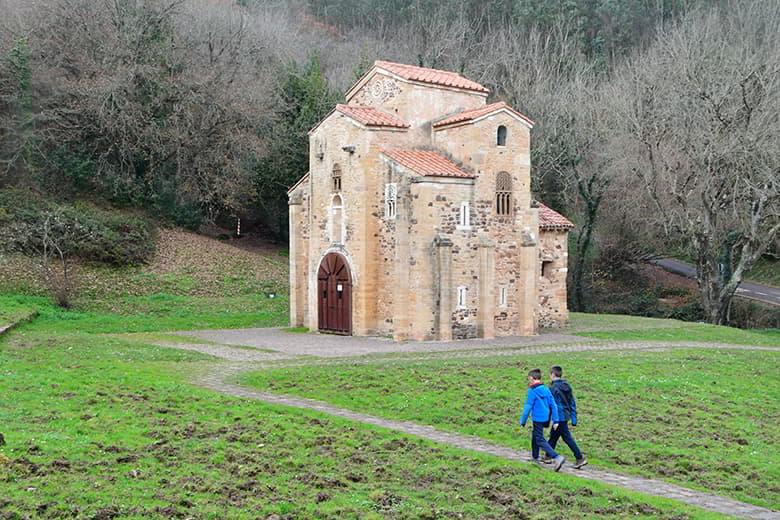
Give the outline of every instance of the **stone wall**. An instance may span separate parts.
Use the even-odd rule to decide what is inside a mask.
[[[541,230],[540,235],[539,260],[539,326],[551,328],[564,326],[568,321],[567,294],[567,266],[568,258],[567,245],[568,233],[564,230]]]
[[[430,122],[457,111],[484,105],[485,96],[443,88],[434,88],[403,82],[378,74],[348,101],[352,104],[371,104],[412,124],[410,130],[368,128],[335,111],[310,133],[310,175],[290,196],[291,253],[291,323],[317,329],[317,272],[323,255],[335,250],[345,256],[352,272],[353,334],[391,335],[398,340],[451,339],[536,334],[538,321],[547,326],[566,321],[566,232],[538,232],[538,211],[531,207],[529,126],[502,111],[470,124],[434,130]],[[381,148],[432,148],[449,156],[477,178],[423,177],[382,157]],[[496,175],[504,170],[511,175],[512,212],[508,215],[496,215],[495,203]],[[385,214],[385,185],[390,182],[397,186],[397,216],[389,219]],[[471,228],[458,227],[460,207],[465,200],[470,206]],[[337,163],[341,169],[342,185],[338,194],[332,189],[332,170]],[[506,146],[496,144],[496,131],[500,124],[508,129]],[[458,305],[458,287],[467,288],[465,305]],[[335,194],[342,200],[340,215],[332,208]],[[541,277],[541,261],[551,262],[546,277]],[[504,287],[507,301],[499,301]]]
[[[377,73],[349,99],[348,104],[374,106],[388,113],[396,115],[411,125],[409,132],[410,136],[418,146],[430,145],[431,122],[462,110],[480,107],[486,104],[486,95],[474,92],[443,88],[438,88],[406,82],[381,73]]]
[[[472,225],[482,233],[481,243],[492,243],[494,254],[493,294],[490,299],[493,304],[494,334],[499,336],[536,334],[536,236],[538,216],[535,209],[530,208],[530,131],[528,126],[507,114],[500,112],[473,123],[436,130],[432,135],[434,145],[446,151],[455,159],[469,166],[476,175],[472,208]],[[495,205],[496,175],[503,171],[508,172],[512,179],[512,213],[507,216],[496,215]],[[497,128],[502,125],[507,128],[506,146],[499,146],[496,141]],[[498,306],[501,286],[507,289],[507,304]],[[474,239],[468,246],[475,249],[479,244]]]
[[[310,206],[309,185],[306,179],[290,194],[289,201],[289,255],[291,259],[289,276],[290,298],[290,325],[294,327],[303,326],[306,322],[306,307],[308,299],[308,287],[306,270],[308,266],[310,230]]]

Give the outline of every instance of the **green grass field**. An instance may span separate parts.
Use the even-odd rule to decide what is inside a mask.
[[[0,326],[20,320],[24,323],[0,340],[0,450],[0,518],[72,517],[83,518],[410,518],[554,519],[559,518],[720,518],[701,510],[474,453],[451,449],[423,440],[314,413],[224,396],[192,385],[191,378],[219,360],[199,354],[154,346],[155,342],[197,341],[167,334],[176,330],[287,325],[288,306],[284,260],[279,251],[262,256],[182,232],[164,233],[160,251],[150,265],[115,270],[87,265],[78,268],[79,290],[70,311],[55,307],[32,278],[16,276],[27,269],[22,258],[0,263]],[[577,435],[591,460],[606,467],[662,478],[763,505],[778,506],[778,429],[762,426],[778,419],[777,352],[693,351],[567,354],[564,360],[580,398],[581,422]],[[388,363],[281,369],[248,375],[246,381],[254,386],[318,398],[383,416],[409,419],[527,449],[529,432],[521,432],[515,422],[523,390],[522,370],[561,361],[558,356],[518,356],[514,358],[412,362],[400,356]],[[621,341],[694,340],[769,346],[780,344],[779,331],[746,331],[672,321],[619,316],[574,314],[567,333]]]
[[[701,323],[684,322],[676,320],[605,314],[591,314],[571,313],[570,325],[563,331],[569,333],[586,337],[620,341],[684,341],[688,342],[721,343],[775,347],[780,346],[780,329],[765,329],[747,330]]]
[[[27,326],[29,330],[55,332],[121,333],[253,327],[271,327],[282,326],[287,323],[288,302],[285,294],[270,299],[265,293],[250,295],[226,297],[205,297],[163,294],[155,294],[148,296],[128,296],[116,299],[113,303],[114,312],[100,311],[90,307],[65,310],[53,305],[48,297],[9,295],[0,295],[0,307],[15,306],[21,309],[35,309],[38,314],[37,320]]]
[[[0,328],[28,320],[35,315],[35,307],[23,298],[19,298],[5,297],[0,294]]]
[[[6,444],[0,447],[0,508],[7,517],[152,518],[305,518],[561,518],[718,518],[702,511],[545,471],[522,464],[450,449],[403,435],[306,412],[227,397],[187,384],[188,376],[203,369],[210,357],[147,345],[140,335],[128,336],[52,330],[26,325],[0,340],[0,395],[9,397],[0,401],[0,423]]]
[[[261,389],[313,398],[389,418],[417,421],[442,429],[476,435],[508,446],[529,449],[529,434],[516,424],[525,393],[525,373],[531,368],[563,364],[578,396],[580,423],[575,433],[584,452],[593,463],[621,471],[659,478],[770,507],[780,507],[780,430],[772,426],[780,416],[780,353],[751,351],[676,350],[661,352],[593,352],[518,356],[476,360],[426,361],[368,365],[344,364],[335,366],[269,370],[245,376],[242,382]]]

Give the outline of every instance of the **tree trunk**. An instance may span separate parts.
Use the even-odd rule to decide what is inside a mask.
[[[595,225],[598,208],[598,201],[589,201],[587,203],[588,209],[585,216],[585,222],[581,231],[577,239],[577,256],[572,277],[572,283],[574,287],[573,296],[573,310],[580,312],[585,311],[585,282],[584,278],[587,258],[592,242],[592,235]]]
[[[737,288],[741,282],[743,260],[741,258],[737,268],[732,271],[730,265],[721,267],[718,257],[708,251],[700,251],[697,263],[697,279],[704,309],[709,323],[720,325],[728,325],[729,311],[731,303]],[[747,254],[746,250],[742,252],[741,256]]]

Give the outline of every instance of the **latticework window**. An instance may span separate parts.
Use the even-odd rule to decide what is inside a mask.
[[[390,183],[385,185],[385,214],[386,218],[395,218],[397,213],[397,188],[395,184]]]
[[[340,166],[337,164],[333,166],[332,175],[332,182],[333,192],[337,192],[341,191],[342,185],[342,174]]]
[[[506,172],[501,172],[497,174],[496,181],[496,214],[504,216],[510,215],[512,211],[511,175]]]

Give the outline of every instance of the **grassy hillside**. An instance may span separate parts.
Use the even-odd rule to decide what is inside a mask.
[[[756,263],[746,276],[746,280],[756,283],[780,287],[780,261],[762,257]]]
[[[36,312],[33,305],[26,304],[26,302],[11,298],[0,296],[0,329],[13,324],[30,319],[34,316]]]
[[[0,257],[0,309],[37,309],[40,315],[32,327],[39,328],[55,327],[63,331],[110,332],[120,327],[125,332],[205,328],[284,325],[287,319],[287,260],[281,249],[265,248],[260,252],[180,230],[167,229],[160,231],[155,255],[147,265],[117,268],[91,263],[78,263],[74,269],[77,289],[73,310],[64,310],[53,306],[47,292],[37,279],[34,260],[22,256]]]

